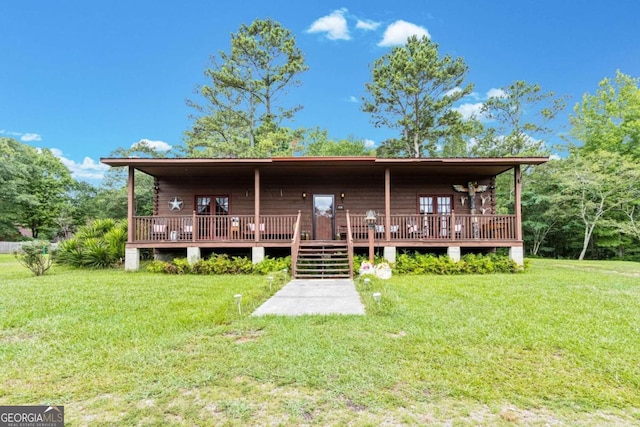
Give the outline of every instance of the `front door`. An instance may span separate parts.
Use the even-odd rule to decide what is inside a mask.
[[[313,240],[332,240],[334,235],[334,195],[313,195]]]

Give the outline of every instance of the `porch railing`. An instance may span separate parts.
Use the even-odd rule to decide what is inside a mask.
[[[299,215],[261,215],[257,225],[254,215],[189,215],[185,216],[134,216],[134,234],[135,242],[210,242],[221,241],[244,242],[289,242],[294,238],[295,226],[300,223]],[[432,214],[426,215],[390,215],[389,234],[390,241],[451,240],[495,240],[500,241],[517,239],[516,215],[474,215],[453,213],[449,215]],[[335,225],[341,238],[350,239],[355,242],[368,240],[368,226],[364,220],[365,214],[348,214],[348,224]],[[385,214],[379,214],[374,227],[374,239],[378,241],[385,240],[387,227]],[[298,240],[303,237],[298,234]]]
[[[390,215],[389,240],[449,240],[515,240],[517,235],[516,230],[516,215],[477,215],[452,213],[448,215],[435,214],[419,215]],[[365,222],[364,215],[350,215],[351,229],[352,238],[356,241],[368,240],[368,226]],[[386,240],[386,219],[384,215],[379,215],[374,226],[375,240]]]
[[[297,215],[261,215],[257,225],[254,215],[191,215],[187,216],[134,216],[134,234],[136,242],[172,241],[179,242],[219,241],[289,241],[293,238],[294,234]]]

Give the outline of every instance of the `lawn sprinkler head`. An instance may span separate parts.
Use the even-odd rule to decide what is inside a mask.
[[[239,314],[242,314],[241,307],[242,294],[235,294],[234,297],[236,303],[238,307],[238,310]]]
[[[381,298],[381,293],[379,292],[375,292],[374,294],[373,292],[373,297],[377,304],[380,304]]]

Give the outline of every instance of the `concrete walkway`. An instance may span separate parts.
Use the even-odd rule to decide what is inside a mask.
[[[338,314],[355,315],[365,315],[365,310],[353,281],[349,279],[316,279],[312,280],[302,279],[294,279],[288,283],[268,300],[254,311],[253,316],[272,315],[279,315],[290,316],[315,314],[316,315]]]

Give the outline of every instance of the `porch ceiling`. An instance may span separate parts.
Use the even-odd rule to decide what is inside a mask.
[[[486,176],[495,176],[507,171],[518,165],[538,165],[549,161],[546,157],[508,158],[459,158],[381,159],[373,157],[290,157],[286,158],[258,159],[194,159],[190,158],[168,159],[133,158],[102,158],[101,162],[113,167],[131,166],[153,177],[172,176],[196,176],[253,174],[254,168],[259,168],[261,175],[298,175],[302,174],[314,176],[326,175],[329,170],[332,175],[358,175],[382,173],[388,167],[393,175],[443,175],[458,176],[463,175]]]

